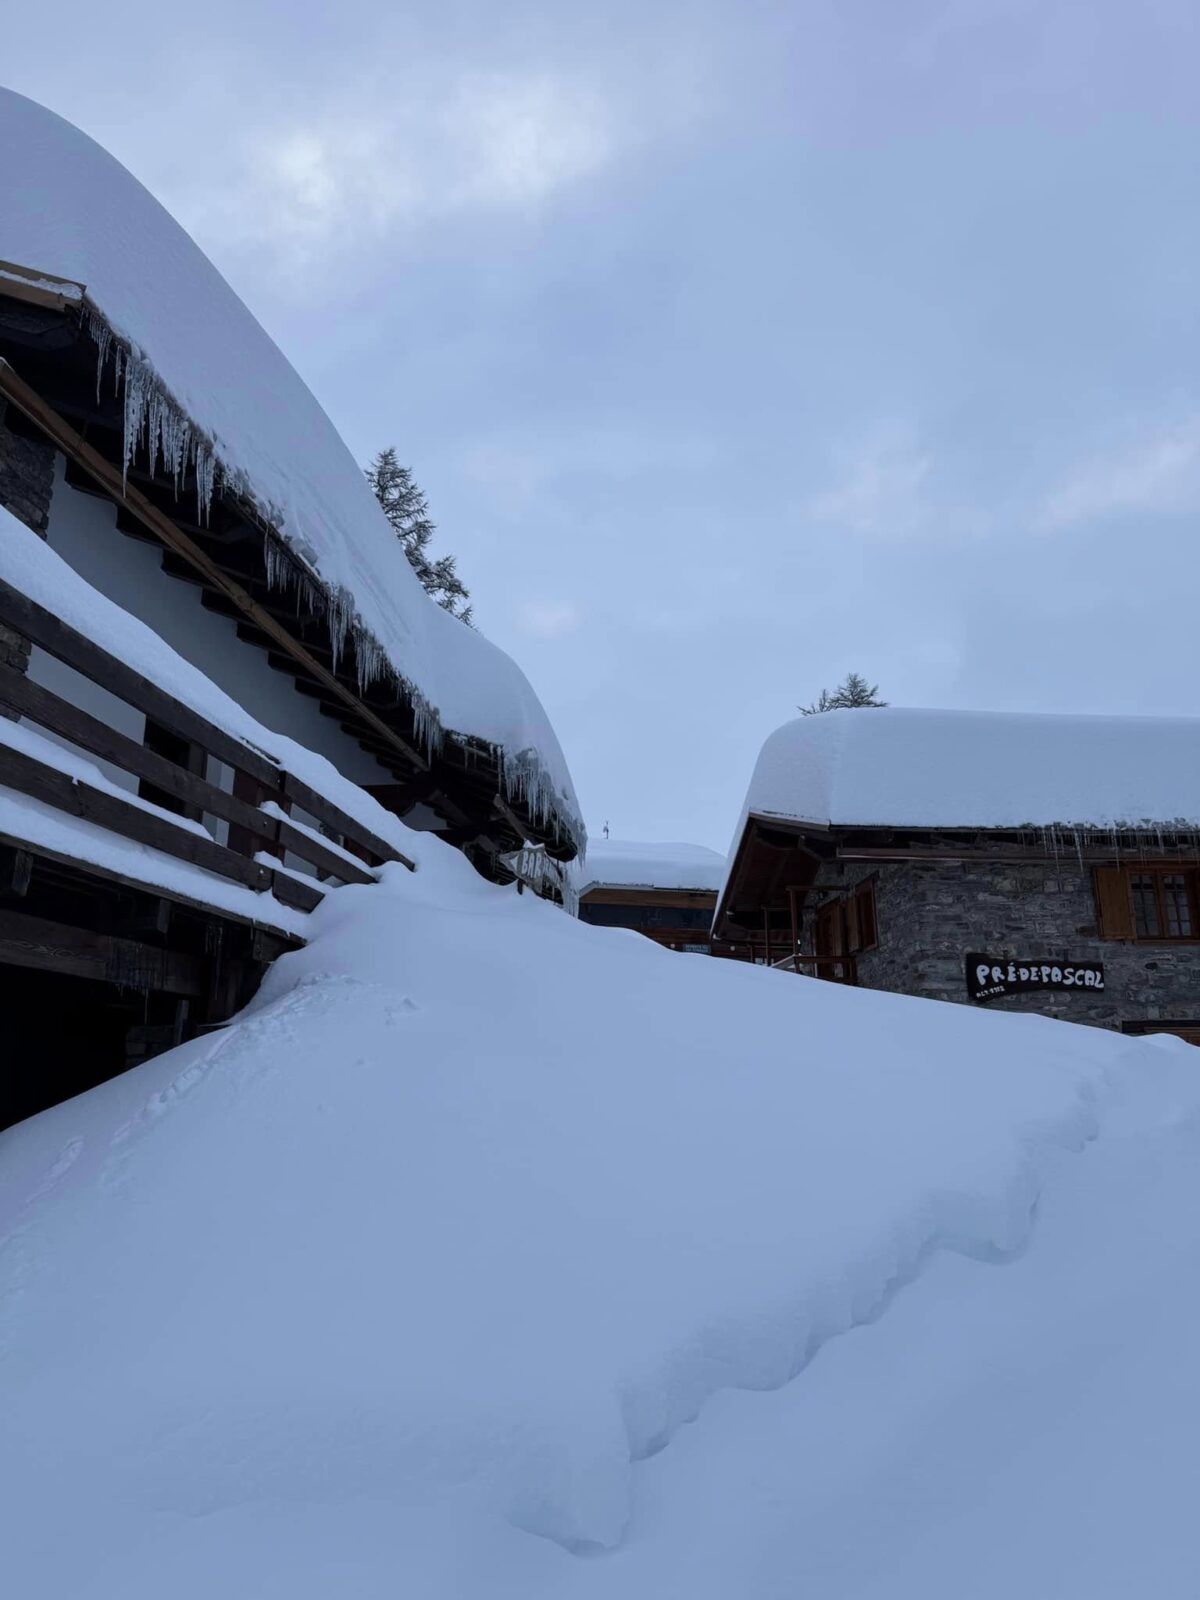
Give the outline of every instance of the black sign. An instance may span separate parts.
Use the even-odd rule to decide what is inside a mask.
[[[970,953],[965,958],[967,992],[970,999],[981,1002],[1001,997],[1040,990],[1076,990],[1102,991],[1104,987],[1104,968],[1100,963],[1057,962],[1003,959],[979,953]]]

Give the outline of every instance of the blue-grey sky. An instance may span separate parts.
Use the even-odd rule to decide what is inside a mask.
[[[0,79],[70,117],[125,162],[186,225],[298,367],[361,460],[394,442],[428,493],[440,535],[472,589],[479,626],[520,660],[557,724],[592,832],[726,845],[762,738],[821,688],[857,668],[897,704],[1023,709],[1196,712],[1200,588],[1200,7],[1195,0],[723,0],[623,4],[210,0],[204,7],[112,0],[99,25],[93,8],[60,0],[51,25],[36,7],[4,14]]]

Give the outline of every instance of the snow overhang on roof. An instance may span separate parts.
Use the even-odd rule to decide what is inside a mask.
[[[770,736],[762,748],[747,793],[744,813],[839,826],[898,826],[928,828],[1118,827],[1200,825],[1200,718],[1066,715],[875,708],[837,711],[790,721]]]
[[[865,708],[801,717],[777,729],[764,744],[752,775],[730,852],[730,875],[749,824],[777,822],[813,829],[1041,830],[1065,837],[1074,831],[1117,830],[1195,831],[1200,828],[1200,718],[1110,716]],[[728,874],[722,889],[722,911],[729,884]]]
[[[523,673],[506,654],[444,611],[423,592],[351,453],[297,373],[190,237],[116,160],[72,125],[20,95],[0,89],[0,246],[0,285],[20,283],[24,296],[72,304],[95,344],[97,386],[123,383],[126,463],[143,438],[177,476],[190,470],[202,503],[216,491],[233,493],[252,505],[269,531],[273,582],[321,597],[334,636],[353,637],[361,689],[375,678],[392,680],[413,705],[420,734],[432,752],[447,738],[482,745],[495,752],[500,782],[509,801],[580,849],[586,837],[568,768],[549,719]]]
[[[579,872],[581,895],[600,888],[635,888],[715,892],[720,886],[725,871],[725,858],[707,847],[682,843],[653,844],[602,840],[591,843]]]

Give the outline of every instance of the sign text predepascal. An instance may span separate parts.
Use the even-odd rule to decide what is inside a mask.
[[[970,953],[965,958],[966,983],[969,998],[978,1002],[1038,990],[1062,990],[1081,989],[1100,991],[1104,989],[1104,968],[1100,963],[1056,962],[1004,959],[978,953]]]

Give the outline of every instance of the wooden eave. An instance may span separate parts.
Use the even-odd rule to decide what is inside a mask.
[[[359,688],[355,645],[351,638],[337,656],[327,621],[294,592],[272,589],[267,581],[267,541],[279,538],[249,501],[223,482],[214,497],[208,522],[197,521],[195,480],[189,471],[177,485],[160,463],[154,468],[143,445],[123,478],[123,395],[115,391],[109,373],[97,397],[95,346],[82,326],[83,286],[0,263],[0,399],[8,401],[8,422],[30,437],[48,442],[67,458],[68,482],[115,504],[119,531],[159,546],[166,573],[196,586],[202,604],[234,620],[240,637],[265,651],[270,666],[291,676],[298,691],[318,701],[321,710],[380,762],[393,779],[387,804],[402,815],[415,804],[427,805],[445,826],[443,836],[465,847],[483,872],[498,873],[497,856],[530,841],[558,860],[573,859],[577,848],[554,822],[536,820],[529,807],[504,796],[498,752],[480,740],[447,735],[432,755],[423,748],[412,698],[393,680]]]
[[[736,940],[761,937],[764,927],[783,929],[790,921],[789,890],[794,891],[802,908],[814,892],[816,875],[822,864],[956,863],[973,862],[1090,866],[1153,860],[1200,861],[1200,830],[1163,828],[1087,829],[1069,837],[1051,828],[930,828],[827,824],[751,814],[742,830],[724,892],[714,919],[714,937]]]
[[[590,888],[580,896],[580,905],[639,905],[678,909],[712,910],[716,903],[716,891],[702,890],[660,889],[641,886],[609,886],[599,885]]]

